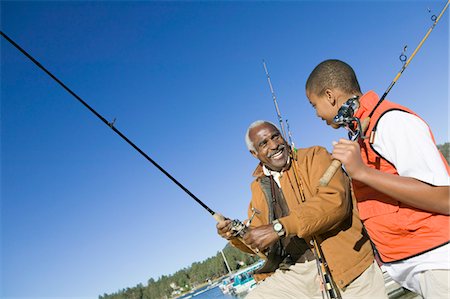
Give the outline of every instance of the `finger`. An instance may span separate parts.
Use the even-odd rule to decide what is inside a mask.
[[[355,142],[347,139],[341,138],[340,138],[338,143],[343,144],[351,144]]]
[[[335,155],[342,155],[346,153],[347,151],[348,153],[348,149],[344,148],[334,148],[332,152],[333,157]]]
[[[257,246],[255,245],[255,241],[253,237],[250,233],[249,234],[248,232],[244,234],[243,239],[246,244],[251,245],[252,245],[252,247],[256,248]]]
[[[349,154],[356,150],[352,146],[346,145],[341,145],[339,146],[335,146],[337,147],[333,148],[332,154]]]
[[[224,220],[226,221],[221,221],[216,224],[216,226],[218,229],[222,229],[230,225],[231,223],[231,221],[229,220]]]
[[[345,142],[347,143],[343,143],[339,142],[334,145],[334,148],[345,148],[350,147],[354,145],[354,142],[350,141],[349,142],[351,143]]]
[[[249,244],[250,242],[250,238],[248,233],[246,232],[242,237],[244,241],[245,242],[247,243],[245,244]]]

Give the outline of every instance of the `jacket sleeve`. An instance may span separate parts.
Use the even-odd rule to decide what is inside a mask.
[[[253,251],[242,242],[239,239],[235,238],[234,238],[229,241],[232,246],[246,253],[252,254],[256,254]]]
[[[331,156],[323,147],[314,147],[309,149],[305,155],[299,158],[296,164],[296,169],[304,186],[306,200],[299,203],[296,207],[292,208],[289,215],[280,219],[280,221],[285,228],[287,234],[294,235],[305,238],[331,231],[341,226],[343,221],[351,214],[351,199],[348,179],[340,167],[326,187],[319,186],[319,180],[331,162]]]

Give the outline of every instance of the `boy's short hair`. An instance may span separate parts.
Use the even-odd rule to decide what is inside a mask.
[[[336,59],[330,59],[322,62],[316,66],[307,79],[305,88],[307,92],[311,92],[319,96],[328,88],[337,88],[347,93],[362,93],[355,73],[351,66],[344,62]]]

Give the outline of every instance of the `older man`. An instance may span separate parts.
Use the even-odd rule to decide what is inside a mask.
[[[257,278],[265,278],[246,298],[322,298],[323,284],[323,275],[317,275],[321,272],[331,276],[331,284],[334,288],[329,292],[334,292],[338,298],[387,298],[382,274],[374,259],[371,246],[356,212],[348,178],[343,172],[339,171],[325,188],[318,186],[319,179],[331,161],[329,153],[323,148],[319,147],[291,150],[275,125],[266,121],[256,121],[247,129],[246,142],[251,154],[260,161],[254,173],[255,179],[251,186],[252,196],[248,212],[250,216],[253,208],[262,212],[255,216],[244,238],[245,245],[232,236],[230,220],[221,221],[217,225],[218,233],[240,249],[249,253],[251,248],[255,251],[264,251],[268,256],[267,265],[275,265],[273,269],[263,268],[264,276],[260,274]],[[323,265],[317,264],[317,258],[320,254],[324,256]]]

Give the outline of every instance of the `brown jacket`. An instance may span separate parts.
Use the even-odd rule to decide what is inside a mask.
[[[343,288],[355,279],[371,265],[374,259],[371,246],[357,213],[354,196],[352,196],[348,177],[339,169],[326,188],[318,186],[319,179],[331,162],[330,154],[324,148],[316,146],[297,150],[295,162],[306,200],[302,202],[293,172],[293,167],[283,173],[280,179],[280,185],[290,211],[290,215],[278,219],[283,225],[288,235],[296,235],[305,239],[308,244],[313,236],[317,238],[329,267],[334,280],[339,287]],[[255,216],[251,226],[256,227],[269,223],[268,215],[269,209],[264,193],[258,181],[264,175],[261,163],[254,172],[255,180],[251,185],[252,197],[248,212],[250,218],[252,206],[262,213]],[[246,252],[250,252],[248,248],[237,240],[231,240],[233,245]]]

